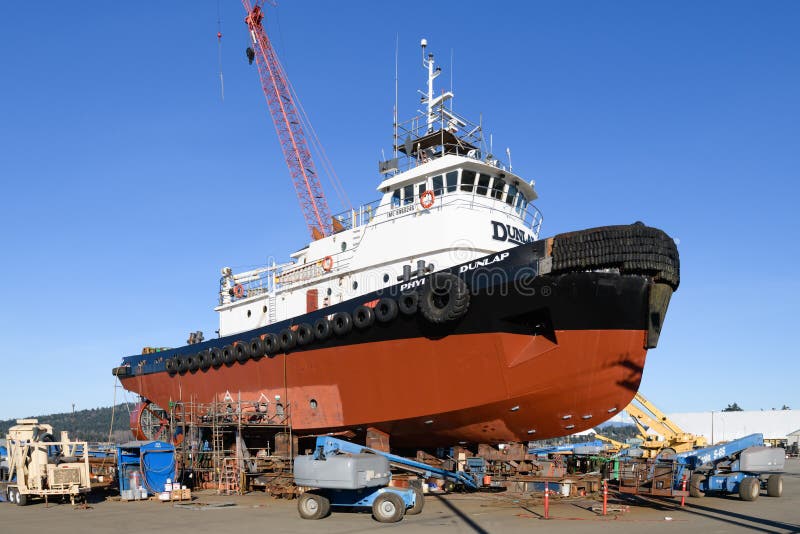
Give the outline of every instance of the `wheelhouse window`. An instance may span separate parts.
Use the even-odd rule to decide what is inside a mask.
[[[519,213],[520,213],[524,212],[527,206],[527,202],[525,199],[524,195],[520,194],[519,193],[518,197],[515,210]]]
[[[474,171],[467,170],[463,170],[462,173],[461,187],[461,191],[468,192],[473,192],[475,182],[476,174]]]
[[[421,197],[423,192],[427,189],[427,184],[425,183],[420,183],[422,184],[418,184],[418,196]]]
[[[446,174],[447,193],[451,193],[457,191],[458,175],[458,171],[451,171]]]
[[[393,193],[391,199],[391,203],[392,207],[400,206],[401,202],[401,193],[400,189],[396,189]]]
[[[414,188],[413,184],[409,184],[403,188],[403,205],[413,204],[414,200]]]
[[[494,199],[498,199],[498,200],[502,199],[503,194],[505,186],[505,182],[498,178],[494,178],[492,188],[491,195]]]
[[[475,190],[477,195],[486,195],[489,187],[490,177],[489,175],[481,174],[478,180],[478,184]]]
[[[508,191],[506,197],[506,202],[509,206],[513,206],[516,199],[518,192],[517,188],[513,184],[509,184]]]
[[[444,191],[444,183],[442,175],[432,177],[432,183],[433,191],[436,196],[441,196]]]

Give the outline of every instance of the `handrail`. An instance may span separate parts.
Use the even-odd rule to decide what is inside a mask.
[[[538,240],[543,220],[542,212],[533,203],[528,203],[523,210],[487,195],[477,194],[474,189],[469,193],[458,190],[453,192],[441,194],[437,197],[433,206],[425,210],[416,201],[412,204],[393,206],[391,202],[382,204],[378,200],[363,204],[357,209],[348,210],[334,216],[341,226],[343,231],[369,225],[376,226],[387,222],[415,216],[422,211],[439,211],[459,206],[467,207],[471,210],[483,210],[500,213],[519,221],[524,228],[530,231],[533,240]],[[258,295],[274,293],[278,286],[287,287],[310,280],[323,275],[340,273],[349,269],[349,261],[358,245],[352,248],[332,255],[333,265],[331,271],[325,271],[322,266],[322,258],[303,264],[292,263],[269,266],[220,278],[219,305],[251,298]],[[395,215],[391,214],[392,210],[412,206],[413,210]]]

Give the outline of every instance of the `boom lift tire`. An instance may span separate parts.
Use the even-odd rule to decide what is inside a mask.
[[[700,498],[705,496],[705,492],[701,490],[701,483],[706,480],[706,476],[701,474],[692,474],[689,481],[689,495],[692,497]]]
[[[415,494],[415,505],[404,512],[408,515],[416,515],[420,514],[423,510],[424,504],[424,495],[421,489],[416,487],[412,487]]]
[[[405,513],[405,505],[401,497],[395,493],[385,492],[378,496],[374,501],[372,507],[372,512],[373,516],[378,522],[387,523],[392,523],[400,521],[403,517]]]
[[[760,480],[756,477],[745,477],[741,482],[739,488],[739,495],[742,501],[754,501],[758,498],[760,491]]]
[[[306,492],[301,495],[298,501],[298,512],[301,518],[311,520],[321,519],[327,516],[330,510],[330,501],[324,496],[311,492]]]
[[[771,474],[767,479],[767,495],[770,497],[782,497],[783,483],[782,476],[778,474]]]

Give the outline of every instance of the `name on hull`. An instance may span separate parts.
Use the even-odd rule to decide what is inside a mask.
[[[525,231],[509,224],[505,224],[497,221],[491,221],[493,228],[493,233],[492,238],[499,241],[508,242],[520,245],[527,243],[533,242],[536,240],[532,236]]]

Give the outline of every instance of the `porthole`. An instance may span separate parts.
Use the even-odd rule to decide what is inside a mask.
[[[309,402],[311,408],[316,410],[318,405],[316,399],[311,399]]]
[[[358,282],[356,281],[354,281],[352,285],[353,290],[356,290],[358,286]]]
[[[390,277],[389,276],[388,274],[384,274],[383,277],[383,279],[384,283],[388,282]]]
[[[263,306],[262,311],[264,313],[268,312],[267,311],[267,306],[265,306],[267,305]]]
[[[247,316],[248,318],[251,317],[251,311],[249,310],[247,310]]]
[[[327,294],[329,297],[332,293],[332,290],[333,289],[329,288],[327,290]]]
[[[343,241],[341,244],[341,251],[343,252],[345,251],[347,247],[347,243]]]

